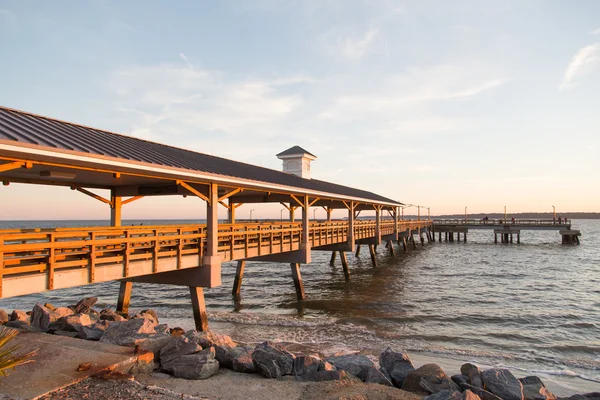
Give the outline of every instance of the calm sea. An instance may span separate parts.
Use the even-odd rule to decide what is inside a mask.
[[[600,391],[600,220],[574,220],[573,225],[582,232],[581,246],[561,246],[558,232],[523,232],[520,244],[494,244],[491,231],[470,231],[468,243],[433,243],[404,254],[399,247],[395,259],[381,245],[377,252],[379,268],[372,268],[366,247],[358,259],[350,254],[351,282],[345,282],[341,265],[329,266],[330,253],[313,252],[313,263],[301,266],[307,299],[300,305],[296,302],[289,264],[247,263],[240,300],[232,298],[231,289],[235,272],[235,263],[223,264],[223,287],[205,290],[211,328],[245,342],[274,339],[296,342],[323,350],[356,349],[375,354],[388,344],[414,353],[497,366],[507,366],[527,373],[573,377],[574,382],[585,379],[586,385]],[[141,284],[133,286],[132,309],[155,308],[164,321],[187,328],[193,327],[188,289],[179,287]],[[106,283],[2,300],[0,307],[9,310],[14,308],[29,309],[37,302],[49,302],[60,305],[72,304],[85,295],[100,297],[100,306],[116,304],[118,283]],[[101,221],[71,221],[17,222],[0,222],[0,228],[107,224]],[[125,221],[125,224],[153,224],[158,221]]]

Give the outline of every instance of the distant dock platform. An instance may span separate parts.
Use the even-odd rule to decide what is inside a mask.
[[[441,219],[437,220],[433,219],[433,234],[438,233],[438,240],[442,242],[442,234],[444,234],[444,240],[454,242],[456,233],[456,240],[460,242],[463,233],[463,241],[467,243],[467,235],[470,230],[494,230],[494,242],[498,244],[498,234],[502,243],[513,243],[516,236],[516,243],[520,243],[520,234],[522,230],[533,230],[556,231],[561,235],[563,244],[579,244],[580,231],[572,228],[571,221],[562,220],[524,219]]]

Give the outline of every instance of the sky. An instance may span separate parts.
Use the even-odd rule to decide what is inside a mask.
[[[279,170],[282,163],[274,155],[296,144],[319,157],[312,164],[312,177],[367,190],[404,202],[430,208],[431,214],[491,212],[551,212],[553,204],[560,211],[600,211],[600,1],[362,1],[356,0],[282,1],[77,1],[43,2],[0,0],[0,105],[10,107]],[[108,206],[69,189],[14,184],[0,187],[0,219],[107,219]],[[205,206],[198,198],[145,198],[124,207],[123,218],[197,218],[205,215]],[[280,217],[280,206],[244,206],[237,210],[239,218],[247,218],[252,208],[255,218]],[[324,217],[322,208],[313,215]]]

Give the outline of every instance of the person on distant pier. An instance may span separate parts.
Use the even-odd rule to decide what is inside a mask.
[[[515,219],[513,216],[511,220],[513,225],[514,223],[515,225]]]
[[[562,219],[560,215],[558,218],[558,223],[561,224],[562,223]]]

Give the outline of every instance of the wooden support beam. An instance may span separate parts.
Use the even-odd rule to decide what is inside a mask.
[[[377,260],[376,256],[375,245],[369,244],[368,246],[373,267],[377,267]]]
[[[291,203],[290,206],[286,205],[284,202],[280,202],[280,203],[283,207],[289,211],[291,211]]]
[[[122,200],[121,204],[124,205],[125,205],[140,199],[144,197],[145,196],[134,196],[127,199],[123,200]]]
[[[127,281],[121,281],[120,286],[117,305],[116,310],[117,312],[128,313],[129,308],[133,282]]]
[[[349,267],[346,255],[344,251],[339,251],[340,257],[342,264],[343,269],[346,282],[350,280],[350,274]]]
[[[234,283],[232,293],[235,296],[239,296],[241,289],[242,282],[246,261],[242,260],[240,260],[237,264],[236,275],[234,281]]]
[[[355,257],[357,257],[358,258],[360,254],[360,248],[361,248],[360,244],[357,244],[356,247]]]
[[[207,202],[210,206],[211,199],[192,187],[188,184],[180,180],[176,180],[176,184],[183,187],[193,194]]]
[[[220,197],[219,197],[218,201],[221,202],[230,197],[234,195],[243,191],[243,189],[241,188],[236,188],[230,192]]]
[[[18,162],[13,162],[0,165],[0,172],[4,172],[25,167],[29,169],[33,167],[33,163],[29,162],[24,162],[20,161]]]
[[[192,303],[193,313],[195,324],[196,330],[205,332],[209,331],[208,320],[203,289],[202,287],[189,287]]]
[[[321,199],[317,197],[317,199],[316,197],[313,201],[309,202],[309,207],[314,205],[316,202],[320,200]]]
[[[207,207],[206,246],[206,252],[202,258],[202,266],[199,270],[202,277],[203,287],[215,287],[221,285],[221,268],[222,256],[218,251],[218,232],[219,228],[218,219],[218,184],[210,184],[209,193],[209,199],[207,202]]]
[[[291,263],[292,278],[293,278],[295,288],[298,300],[304,300],[305,298],[305,294],[301,275],[300,270],[300,263]]]
[[[112,202],[111,201],[100,196],[94,193],[80,187],[75,186],[71,186],[71,190],[76,190],[93,198],[109,205],[112,206]]]
[[[336,255],[336,251],[332,251],[332,252],[330,260],[329,265],[333,267],[335,264]]]

